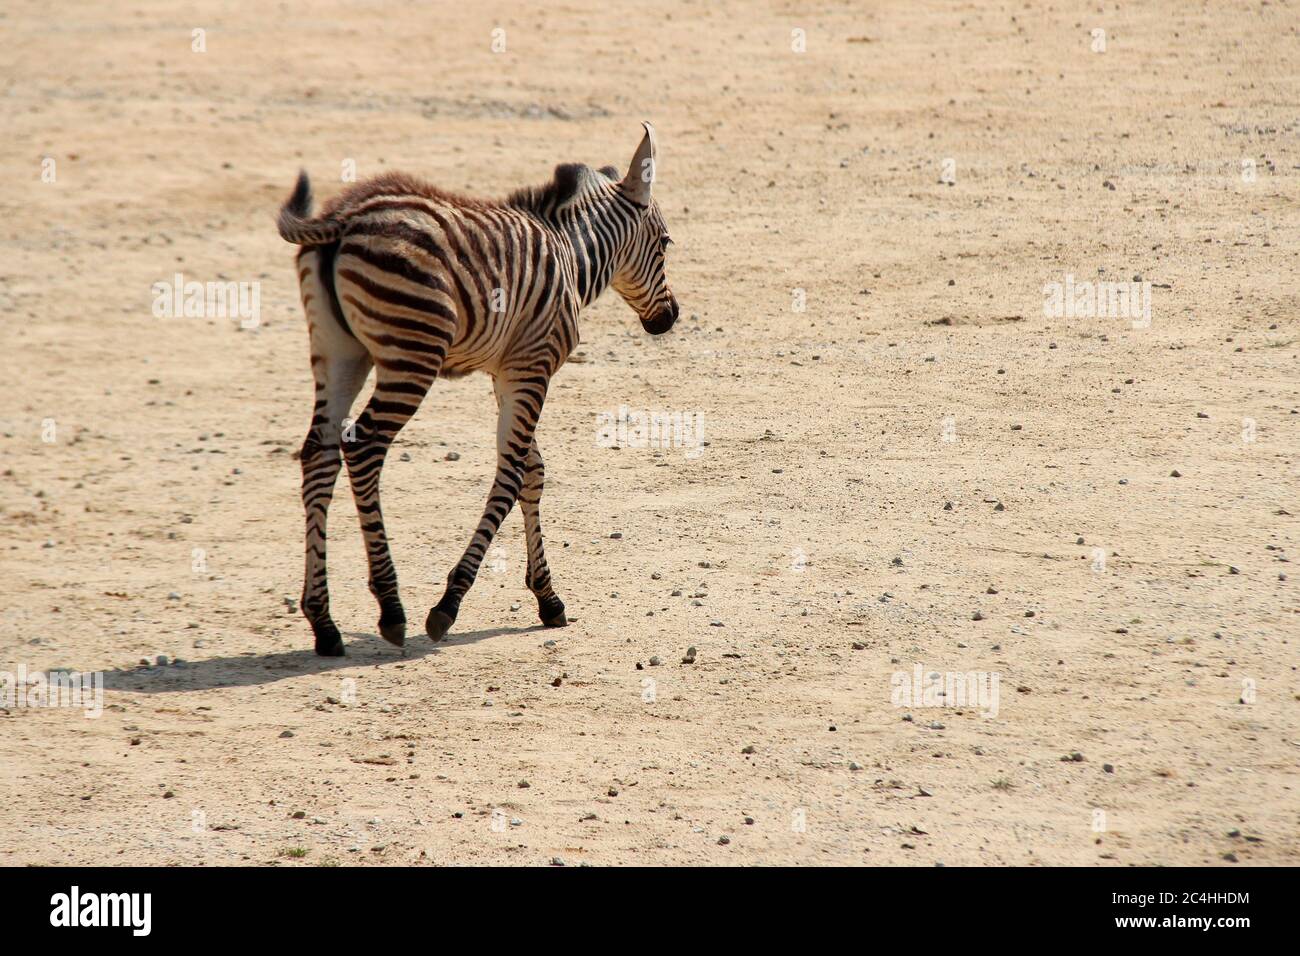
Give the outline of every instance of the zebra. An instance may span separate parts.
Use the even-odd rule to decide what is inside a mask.
[[[578,313],[612,285],[653,336],[671,330],[680,310],[664,274],[669,234],[652,191],[656,157],[656,134],[648,122],[628,172],[561,163],[546,185],[516,190],[502,201],[477,199],[446,192],[408,174],[388,173],[350,186],[312,217],[312,186],[304,170],[278,216],[281,238],[298,245],[297,270],[309,334],[316,404],[300,456],[306,531],[302,611],[313,631],[318,656],[343,656],[342,635],[330,615],[326,565],[326,518],[342,460],[346,465],[368,556],[370,590],[380,606],[380,636],[397,647],[405,645],[406,619],[380,507],[379,481],[387,450],[436,379],[481,371],[491,376],[498,409],[496,474],[484,511],[463,555],[449,573],[443,596],[426,616],[425,631],[435,643],[446,637],[497,531],[517,501],[522,509],[527,551],[526,586],[533,592],[544,627],[566,626],[565,606],[555,591],[545,556],[539,511],[546,471],[535,433],[551,378],[578,344]],[[353,420],[346,417],[373,366],[376,384],[363,410]]]

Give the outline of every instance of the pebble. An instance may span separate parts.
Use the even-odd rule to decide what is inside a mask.
[[[623,538],[623,532],[613,532],[609,535],[609,539],[618,540]]]
[[[452,451],[448,451],[444,457],[444,461],[454,462],[460,460],[461,457],[459,453]]]
[[[695,646],[690,646],[687,650],[685,655],[682,659],[682,664],[692,664],[696,662],[697,650]]]

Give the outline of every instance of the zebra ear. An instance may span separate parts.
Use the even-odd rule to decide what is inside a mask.
[[[623,189],[632,200],[642,205],[649,205],[653,181],[655,177],[656,151],[654,130],[650,123],[644,122],[645,134],[634,156],[628,171],[622,182]]]

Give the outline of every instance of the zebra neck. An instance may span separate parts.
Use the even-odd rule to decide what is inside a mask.
[[[613,206],[603,204],[587,206],[584,216],[573,216],[562,228],[562,234],[572,248],[575,262],[579,299],[583,308],[600,296],[610,284],[622,249],[625,232]]]

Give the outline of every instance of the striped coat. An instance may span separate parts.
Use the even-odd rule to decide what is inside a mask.
[[[638,314],[645,329],[655,335],[669,330],[679,311],[664,274],[668,233],[652,193],[655,156],[654,132],[649,125],[626,176],[573,164],[560,165],[546,186],[519,190],[501,202],[473,199],[444,192],[410,176],[392,173],[351,187],[311,216],[311,186],[304,173],[278,218],[281,237],[299,245],[298,274],[309,331],[316,396],[312,422],[301,452],[306,533],[302,609],[313,629],[318,654],[343,654],[342,638],[330,615],[326,568],[326,519],[341,461],[346,463],[368,553],[370,588],[380,606],[379,632],[401,646],[407,627],[380,507],[379,480],[388,447],[438,377],[482,371],[492,376],[499,409],[496,474],[484,512],[463,556],[450,572],[445,593],[426,618],[426,632],[436,641],[446,635],[500,525],[517,501],[523,512],[528,553],[527,586],[534,592],[543,624],[561,627],[567,620],[546,565],[539,514],[545,467],[534,436],[551,378],[577,345],[579,311],[612,285]],[[371,368],[375,373],[375,390],[355,420],[347,416]]]

